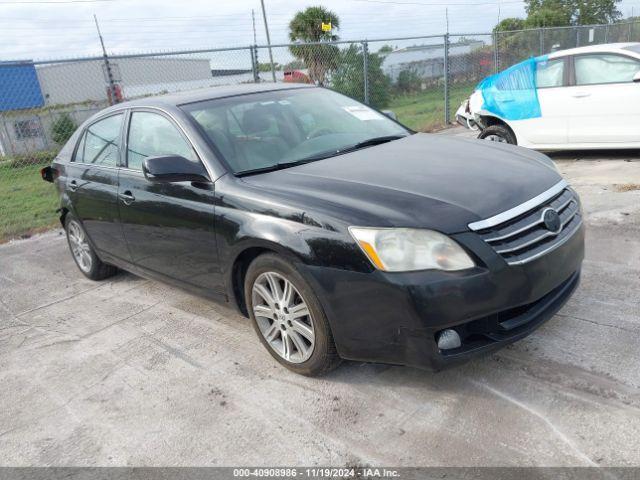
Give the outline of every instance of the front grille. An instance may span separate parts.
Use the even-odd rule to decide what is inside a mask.
[[[567,187],[565,182],[562,182],[542,196],[541,202],[521,213],[517,212],[516,216],[497,223],[489,221],[478,222],[470,225],[508,264],[514,265],[524,264],[542,256],[566,242],[580,227],[582,220],[578,196],[573,190]],[[545,224],[543,217],[548,208],[556,211],[560,219],[560,226],[558,230],[554,231],[549,230]],[[493,218],[501,219],[499,215]],[[492,223],[496,224],[489,226],[484,226]],[[530,206],[528,201],[525,205]]]

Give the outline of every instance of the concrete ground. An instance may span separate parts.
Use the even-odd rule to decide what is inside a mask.
[[[581,194],[586,212],[587,252],[581,288],[559,314],[528,338],[496,354],[438,374],[408,368],[348,363],[321,380],[294,375],[279,366],[260,345],[248,321],[227,309],[178,290],[124,273],[99,284],[85,279],[76,269],[60,231],[0,246],[0,465],[136,465],[345,465],[364,464],[396,466],[450,465],[477,466],[491,465],[602,466],[640,465],[640,189],[640,157],[637,153],[556,154],[559,168]]]

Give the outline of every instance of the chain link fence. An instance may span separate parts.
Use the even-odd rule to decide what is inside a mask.
[[[326,43],[296,44],[104,56],[69,59],[0,62],[0,242],[56,225],[54,189],[39,178],[39,168],[49,163],[77,127],[87,118],[109,105],[137,98],[222,85],[265,82],[313,83],[331,88],[379,109],[392,110],[401,122],[416,130],[429,131],[451,123],[457,108],[481,79],[529,57],[578,46],[624,41],[640,41],[640,22],[620,24],[540,29],[494,33],[456,34]]]

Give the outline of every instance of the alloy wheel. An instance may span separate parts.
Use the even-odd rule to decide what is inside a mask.
[[[87,273],[91,270],[92,264],[91,248],[88,242],[84,231],[81,227],[75,220],[71,220],[68,225],[68,236],[72,254],[79,267],[83,272]]]
[[[275,272],[265,272],[258,276],[252,288],[252,302],[255,319],[261,333],[273,351],[285,360],[292,363],[301,363],[309,359],[312,355],[315,343],[315,335],[314,324],[311,313],[306,302],[292,283],[283,276]]]
[[[490,141],[492,141],[500,143],[509,143],[506,141],[508,140],[503,137],[499,135],[496,135],[492,134],[487,136],[483,139]]]

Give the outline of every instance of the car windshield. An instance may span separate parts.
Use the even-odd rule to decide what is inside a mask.
[[[376,111],[356,101],[335,92],[320,88],[294,88],[211,100],[182,106],[198,123],[235,173],[239,174],[272,170],[329,157],[352,150],[393,140],[411,134],[408,130]]]

